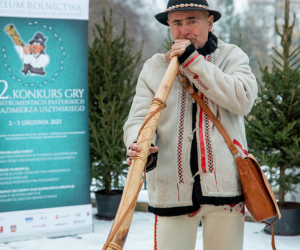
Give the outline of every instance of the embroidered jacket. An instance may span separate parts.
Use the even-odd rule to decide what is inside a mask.
[[[149,201],[149,211],[161,216],[171,216],[194,212],[199,208],[199,204],[209,204],[220,205],[237,203],[243,200],[238,172],[232,155],[222,136],[212,122],[180,84],[176,78],[160,120],[153,143],[159,148],[157,159],[157,166],[147,173],[147,178]],[[223,126],[243,156],[247,155],[247,146],[243,116],[249,113],[257,95],[257,86],[256,79],[250,69],[248,56],[238,47],[218,40],[218,49],[213,53],[205,57],[194,51],[180,66],[181,71],[189,78],[195,89]],[[128,119],[124,126],[124,140],[127,147],[136,140],[137,135],[146,115],[151,102],[159,86],[167,68],[168,64],[163,54],[156,54],[146,62],[139,77],[136,92]]]

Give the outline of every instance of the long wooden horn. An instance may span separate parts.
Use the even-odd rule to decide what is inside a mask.
[[[142,185],[141,181],[147,160],[152,141],[160,118],[174,81],[180,65],[178,61],[177,57],[173,57],[169,65],[162,81],[148,111],[138,137],[137,144],[143,149],[132,160],[126,180],[121,201],[113,224],[107,240],[102,250],[122,250],[124,246],[129,230],[135,208],[138,195]]]

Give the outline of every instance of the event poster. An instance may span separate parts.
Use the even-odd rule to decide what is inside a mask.
[[[43,1],[0,1],[0,162],[0,243],[15,236],[32,234],[36,231],[53,233],[60,231],[59,235],[64,235],[69,230],[82,227],[92,230],[90,187],[88,119],[88,99],[87,30],[89,2],[85,0],[49,0]]]

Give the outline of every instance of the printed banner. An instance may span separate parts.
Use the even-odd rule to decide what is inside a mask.
[[[85,0],[68,0],[61,2],[56,0],[36,1],[0,1],[0,134],[0,218],[5,212],[23,211],[54,208],[86,205],[90,204],[89,137],[88,132],[88,90],[87,53],[87,24],[89,3]],[[0,221],[0,229],[4,229]],[[12,228],[11,233],[16,230]]]
[[[31,0],[0,0],[0,16],[7,17],[19,17],[42,18],[69,19],[84,20],[88,20],[89,16],[89,0],[41,0],[37,1]]]
[[[66,232],[72,232],[72,235],[90,232],[92,223],[92,216],[91,205],[83,205],[79,206],[75,206],[43,209],[29,210],[13,212],[0,213],[0,242],[6,242],[13,241],[17,238],[21,240],[30,238],[33,235],[38,235],[41,237],[56,237],[69,234]]]

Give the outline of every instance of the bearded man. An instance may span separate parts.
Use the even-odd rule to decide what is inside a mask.
[[[147,165],[147,178],[149,201],[149,211],[155,214],[155,249],[162,250],[194,250],[195,246],[198,226],[201,220],[203,225],[203,250],[241,250],[243,246],[244,220],[244,206],[241,185],[235,161],[221,134],[201,108],[179,83],[176,78],[157,128]],[[219,20],[222,14],[211,9],[206,0],[169,0],[167,10],[154,16],[159,22],[170,27],[174,43],[169,54],[156,54],[146,62],[139,77],[135,95],[129,117],[124,127],[124,141],[129,149],[127,163],[131,163],[130,157],[134,157],[142,149],[134,143],[152,100],[168,67],[168,63],[173,56],[177,56],[180,64],[180,70],[190,81],[195,90],[215,115],[236,145],[243,157],[247,156],[247,146],[243,116],[250,112],[257,94],[257,86],[256,79],[249,66],[249,59],[245,53],[235,45],[227,44],[216,37],[212,32],[213,23]]]

